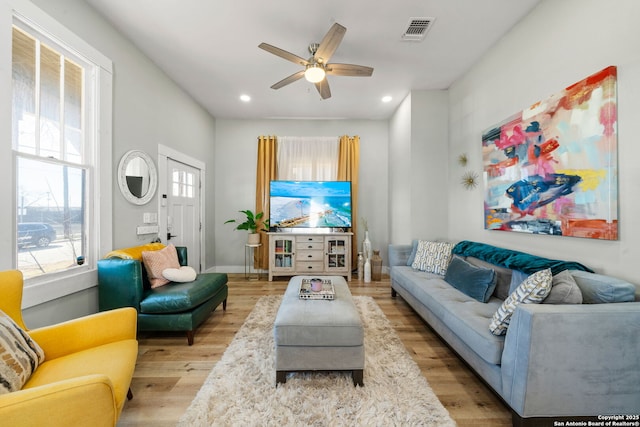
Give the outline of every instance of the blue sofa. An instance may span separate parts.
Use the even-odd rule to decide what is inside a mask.
[[[567,263],[469,241],[458,243],[451,252],[477,265],[493,267],[498,278],[498,285],[486,304],[472,298],[447,283],[442,276],[417,270],[411,267],[411,257],[416,245],[416,240],[413,245],[389,245],[389,255],[392,296],[400,295],[425,321],[503,400],[512,410],[514,425],[545,425],[556,420],[605,415],[638,414],[640,406],[640,287],[612,277],[596,274],[576,263]],[[513,314],[506,335],[496,336],[488,330],[491,318],[508,294],[508,284],[514,272],[547,265],[555,273],[567,266],[579,288],[584,300],[582,304],[519,304]]]

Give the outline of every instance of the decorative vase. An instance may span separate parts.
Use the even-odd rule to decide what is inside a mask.
[[[363,242],[363,252],[365,260],[369,260],[370,259],[372,255],[371,248],[371,240],[370,242],[368,231],[365,231],[365,238]]]
[[[370,283],[371,281],[371,265],[370,260],[368,257],[365,261],[364,266],[364,282],[366,283]]]
[[[364,277],[364,259],[362,253],[363,252],[358,252],[357,265],[357,269],[358,281],[362,281]]]
[[[380,250],[374,250],[371,260],[371,279],[374,281],[381,281],[382,265],[383,260],[380,255]]]

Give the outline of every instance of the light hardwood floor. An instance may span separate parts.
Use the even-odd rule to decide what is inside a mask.
[[[194,346],[187,346],[186,335],[169,333],[139,333],[139,355],[131,387],[134,398],[125,404],[118,426],[174,426],[197,393],[212,368],[220,358],[258,299],[264,295],[283,294],[289,279],[283,277],[268,283],[265,277],[259,281],[246,281],[243,275],[229,275],[229,293],[227,310],[218,307],[196,332]],[[387,277],[380,282],[365,284],[355,279],[349,283],[353,295],[368,295],[374,298],[394,327],[409,352],[422,371],[435,393],[459,426],[511,426],[511,415],[509,410],[500,400],[415,313],[401,297],[391,298],[389,281]]]

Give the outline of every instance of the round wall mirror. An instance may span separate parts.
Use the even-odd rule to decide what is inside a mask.
[[[135,150],[130,150],[120,160],[118,168],[118,182],[121,192],[126,199],[130,202],[137,205],[142,205],[147,203],[154,197],[157,187],[157,173],[155,165],[149,155],[143,151]]]

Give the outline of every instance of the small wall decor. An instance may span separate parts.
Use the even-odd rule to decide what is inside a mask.
[[[478,184],[478,175],[476,172],[470,171],[466,171],[462,178],[462,183],[464,188],[468,190],[471,190],[475,188]]]
[[[462,166],[466,166],[468,162],[468,158],[466,153],[465,153],[458,155],[458,164]]]
[[[613,240],[618,239],[617,159],[617,67],[611,66],[604,69],[486,130],[482,136],[485,191],[485,229]]]

